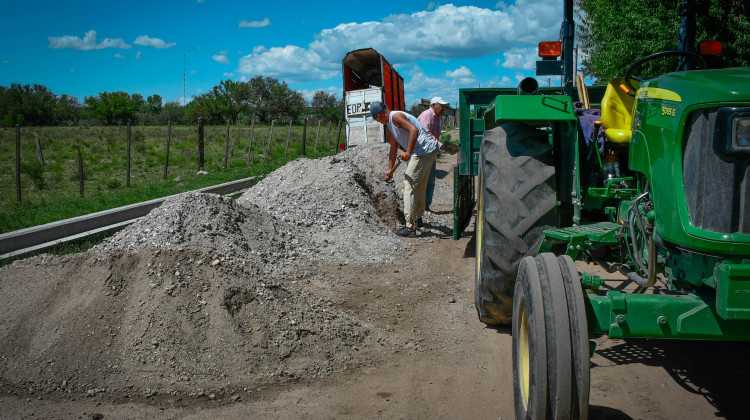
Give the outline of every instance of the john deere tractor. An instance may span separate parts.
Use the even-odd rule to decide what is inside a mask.
[[[589,358],[595,351],[591,336],[747,341],[750,337],[750,68],[708,68],[705,53],[717,53],[717,43],[695,46],[692,0],[686,1],[679,50],[655,53],[638,60],[604,88],[588,88],[590,109],[578,105],[573,97],[572,74],[573,29],[572,0],[566,0],[560,45],[540,45],[563,58],[539,61],[537,75],[562,75],[562,88],[540,88],[534,79],[523,80],[517,89],[461,89],[459,93],[461,121],[461,148],[458,176],[478,176],[475,301],[480,320],[488,324],[512,324],[513,343],[513,377],[516,418],[586,418],[589,408]],[[644,63],[678,57],[678,70],[650,79],[639,76]],[[596,263],[609,272],[622,272],[622,285],[605,284],[599,276],[577,270],[574,260]],[[472,182],[457,182],[457,203],[466,202],[459,197],[472,192]]]

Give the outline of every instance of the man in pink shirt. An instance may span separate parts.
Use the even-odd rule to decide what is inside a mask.
[[[419,115],[418,120],[433,137],[437,140],[439,149],[443,146],[440,142],[441,130],[441,125],[440,118],[445,110],[450,104],[441,97],[433,97],[430,102],[430,107]],[[426,211],[430,211],[434,190],[436,170],[436,162],[434,162],[430,171],[426,189],[425,206]],[[422,225],[421,216],[417,221],[417,225]]]

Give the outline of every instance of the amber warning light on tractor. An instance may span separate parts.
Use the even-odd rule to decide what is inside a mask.
[[[549,58],[559,57],[562,52],[562,43],[559,41],[552,42],[540,42],[538,46],[538,54],[540,57]]]
[[[722,43],[719,41],[701,41],[699,45],[699,50],[701,55],[708,56],[716,56],[721,55],[722,51]]]

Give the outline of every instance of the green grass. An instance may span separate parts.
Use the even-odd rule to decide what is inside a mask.
[[[131,163],[130,186],[126,186],[127,132],[125,127],[21,127],[21,205],[17,201],[15,170],[15,128],[0,128],[0,233],[16,230],[196,189],[253,176],[262,176],[301,156],[302,142],[302,125],[293,125],[288,151],[286,145],[289,124],[275,124],[271,150],[267,152],[270,125],[255,125],[251,159],[248,164],[247,156],[250,139],[250,126],[234,126],[230,128],[230,146],[225,170],[226,127],[205,127],[204,168],[209,174],[198,174],[197,126],[173,126],[169,151],[168,177],[164,179],[167,127],[131,127]],[[326,143],[326,132],[322,126],[316,153],[314,154],[316,123],[307,126],[306,157],[313,158],[334,154],[336,127],[332,126],[330,137]],[[83,160],[84,194],[80,196],[78,160],[79,146]],[[42,167],[37,157],[34,133],[39,135],[45,163]]]

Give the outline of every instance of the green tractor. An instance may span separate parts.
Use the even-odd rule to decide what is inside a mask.
[[[536,75],[562,75],[563,88],[540,88],[534,79],[524,79],[517,89],[460,89],[461,149],[456,176],[456,226],[466,219],[477,175],[476,260],[475,303],[481,321],[493,325],[512,325],[514,398],[516,418],[586,418],[589,409],[589,359],[595,349],[591,336],[750,341],[750,68],[709,69],[694,43],[694,14],[686,13],[681,30],[684,35],[677,50],[652,54],[633,63],[622,76],[602,88],[589,88],[590,99],[601,112],[600,120],[589,126],[573,100],[572,71],[573,31],[572,0],[566,0],[560,51],[563,59],[540,60]],[[643,63],[678,55],[681,69],[649,80],[638,76]],[[600,264],[608,273],[621,272],[624,284],[604,289],[601,278],[591,273],[578,273],[574,260]],[[689,11],[693,0],[684,2]]]

